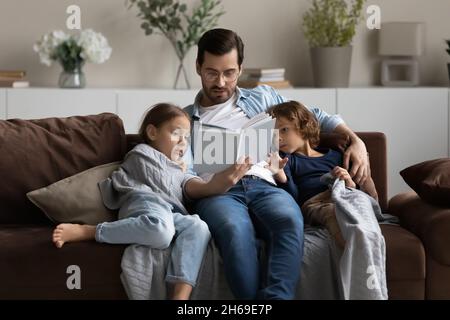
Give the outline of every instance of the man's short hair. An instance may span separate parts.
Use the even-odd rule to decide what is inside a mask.
[[[243,63],[244,55],[244,45],[241,38],[237,35],[234,31],[226,29],[216,28],[208,31],[203,34],[198,43],[198,48],[197,61],[200,66],[204,63],[204,54],[206,51],[211,54],[220,56],[228,53],[232,51],[232,49],[236,49],[238,54],[238,63],[240,67]]]

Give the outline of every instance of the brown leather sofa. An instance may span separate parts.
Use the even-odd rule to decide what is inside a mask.
[[[395,195],[389,202],[389,212],[399,217],[402,226],[409,230],[419,238],[425,248],[426,256],[425,299],[450,299],[450,207],[439,207],[424,201],[413,191]]]
[[[0,121],[0,174],[2,181],[0,188],[0,299],[127,299],[119,277],[121,256],[125,246],[100,244],[93,241],[74,243],[57,250],[50,240],[54,226],[47,217],[27,200],[25,193],[48,185],[66,177],[100,164],[121,160],[126,153],[138,140],[135,135],[125,135],[121,120],[111,113],[87,117],[57,118],[31,121],[16,120]],[[450,239],[448,224],[450,214],[449,210],[433,213],[433,218],[426,218],[429,208],[423,205],[416,208],[412,205],[401,210],[391,204],[392,213],[400,215],[402,226],[382,225],[382,230],[387,244],[387,278],[390,299],[419,299],[439,297],[450,297],[450,250],[444,250]],[[372,173],[379,195],[381,208],[387,211],[386,139],[383,133],[359,133],[366,144],[370,155]],[[80,266],[81,273],[81,289],[68,289],[66,282],[71,274],[67,267],[72,265]],[[328,136],[328,143],[338,145],[338,138]],[[440,215],[445,215],[447,224],[439,225]]]

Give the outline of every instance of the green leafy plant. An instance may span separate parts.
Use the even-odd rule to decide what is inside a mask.
[[[310,47],[339,47],[348,46],[351,42],[355,34],[356,27],[362,17],[362,10],[365,0],[351,0],[351,5],[349,5],[347,0],[313,0],[311,8],[303,15],[303,23],[304,33],[309,43]]]
[[[188,89],[190,86],[183,63],[184,58],[192,47],[196,45],[203,33],[217,25],[218,20],[225,12],[219,6],[222,0],[201,0],[200,4],[192,10],[191,14],[187,13],[187,5],[177,0],[127,0],[128,8],[137,7],[139,11],[138,16],[143,20],[141,27],[145,32],[146,35],[159,34],[165,36],[169,41],[173,47],[180,62],[174,86],[176,87],[180,73],[183,72]]]

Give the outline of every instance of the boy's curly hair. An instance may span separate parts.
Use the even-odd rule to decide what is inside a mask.
[[[311,112],[302,104],[296,101],[289,101],[271,107],[268,111],[273,117],[277,118],[281,117],[285,118],[294,123],[303,139],[308,140],[312,148],[316,148],[319,144],[320,138],[320,128],[318,123],[312,112]]]

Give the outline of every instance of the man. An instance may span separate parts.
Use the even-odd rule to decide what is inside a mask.
[[[270,171],[264,167],[264,163],[259,163],[252,166],[245,176],[225,194],[200,200],[195,205],[195,211],[207,223],[222,256],[227,280],[234,295],[239,299],[293,299],[299,277],[303,251],[303,220],[300,209],[292,197],[283,190],[278,188]],[[194,120],[200,120],[204,123],[226,127],[232,129],[239,128],[252,117],[267,110],[270,106],[287,101],[271,87],[262,86],[252,89],[241,89],[237,87],[237,79],[241,75],[244,56],[244,46],[239,36],[231,30],[221,29],[214,29],[205,33],[199,41],[196,68],[202,82],[202,89],[197,96],[194,103],[185,109]],[[316,107],[311,110],[321,125],[321,130],[347,134],[351,137],[351,144],[344,155],[344,164],[348,168],[349,161],[352,161],[351,175],[357,183],[363,181],[368,175],[368,161],[365,145],[344,123],[338,115],[331,116]],[[267,262],[263,273],[258,259],[259,245],[257,238],[265,239]]]

